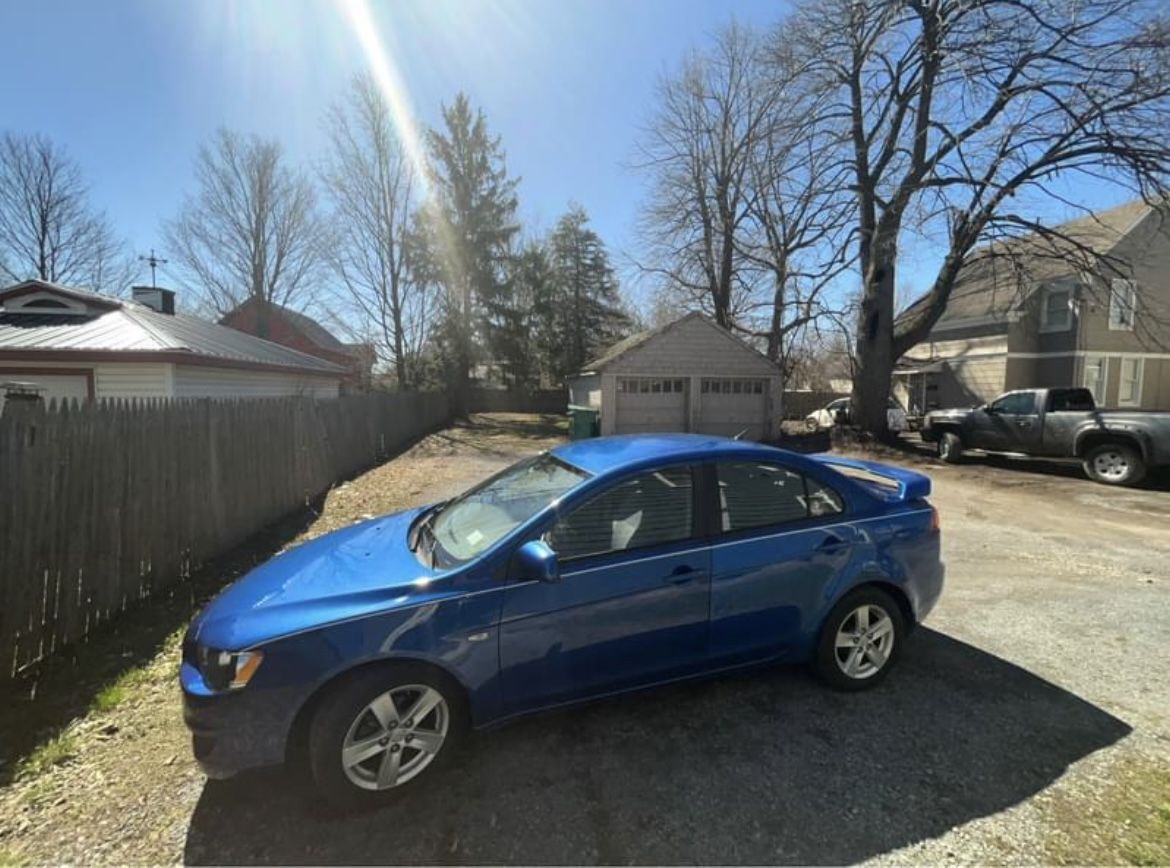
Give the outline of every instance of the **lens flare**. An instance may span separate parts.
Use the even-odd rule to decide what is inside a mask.
[[[340,4],[345,18],[365,57],[371,75],[385,100],[404,152],[416,173],[424,199],[430,201],[430,188],[426,165],[426,154],[407,89],[397,69],[386,50],[367,0],[343,0]]]

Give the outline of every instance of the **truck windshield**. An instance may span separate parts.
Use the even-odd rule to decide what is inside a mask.
[[[445,507],[434,517],[431,528],[434,536],[433,558],[436,566],[450,566],[470,560],[587,478],[586,473],[548,454],[543,454],[517,463],[460,496]]]

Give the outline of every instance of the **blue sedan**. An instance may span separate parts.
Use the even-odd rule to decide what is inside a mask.
[[[208,775],[220,777],[293,758],[307,762],[318,789],[332,802],[356,807],[393,796],[431,774],[450,758],[467,732],[538,710],[772,661],[809,661],[827,684],[846,691],[871,687],[882,681],[898,658],[906,633],[934,607],[943,584],[938,515],[926,500],[931,482],[922,474],[869,462],[824,456],[803,456],[760,445],[698,435],[642,435],[582,440],[521,461],[451,501],[367,521],[310,541],[267,562],[224,591],[194,619],[184,643],[181,684],[196,757]]]

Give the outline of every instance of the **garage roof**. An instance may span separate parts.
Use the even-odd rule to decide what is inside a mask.
[[[344,374],[344,368],[325,360],[189,315],[160,313],[138,303],[36,280],[15,285],[0,291],[0,359],[8,352],[36,353],[121,354],[130,362],[149,354],[165,353],[188,358],[191,363],[212,362],[291,369],[320,374]],[[31,292],[42,293],[85,304],[84,310],[59,313],[21,308],[12,303]]]
[[[663,325],[637,333],[620,341],[612,346],[603,354],[585,365],[576,376],[581,376],[596,373],[633,351],[662,336],[684,323],[697,320],[706,324],[744,349],[758,356],[760,360],[770,366],[774,366],[773,362],[745,341],[717,325],[700,312],[691,312],[678,319]]]

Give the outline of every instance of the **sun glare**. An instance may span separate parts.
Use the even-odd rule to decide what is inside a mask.
[[[386,50],[367,0],[343,0],[340,4],[345,18],[365,57],[371,74],[386,102],[405,154],[415,170],[424,198],[431,199],[424,147],[407,90],[397,68]]]

